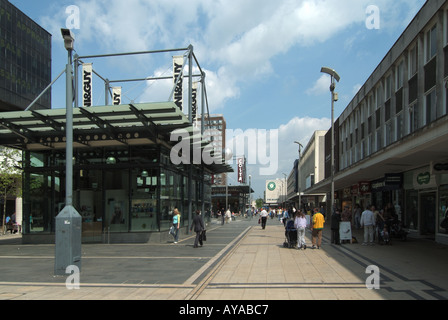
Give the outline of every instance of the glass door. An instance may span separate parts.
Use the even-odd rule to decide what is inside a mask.
[[[420,230],[422,235],[425,235],[431,238],[435,238],[436,214],[437,209],[436,192],[430,192],[426,193],[420,193],[420,217],[421,222],[420,226],[421,226]]]

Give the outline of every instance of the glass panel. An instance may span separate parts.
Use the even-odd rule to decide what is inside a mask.
[[[159,231],[157,200],[157,170],[137,169],[139,170],[133,170],[132,180],[133,187],[132,185],[133,194],[132,192],[131,213],[131,231],[140,231],[144,232],[155,231]]]
[[[448,234],[448,186],[444,186],[440,188],[439,199],[439,207],[438,232],[441,233]]]
[[[105,226],[112,232],[127,232],[129,229],[129,204],[128,171],[124,171],[105,172],[105,195],[106,209],[105,213],[106,217]]]

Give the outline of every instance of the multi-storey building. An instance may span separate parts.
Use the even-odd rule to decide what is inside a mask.
[[[211,114],[209,118],[207,114],[204,120],[205,121],[204,136],[204,140],[212,141],[210,145],[214,148],[215,152],[222,152],[226,147],[226,122],[224,116],[221,114]],[[213,185],[222,186],[226,186],[227,178],[226,174],[218,174],[213,176]],[[198,121],[198,126],[200,129],[201,123]]]
[[[51,82],[51,35],[8,1],[6,0],[0,0],[0,111],[10,111],[25,110],[34,100]],[[37,102],[32,109],[47,109],[51,108],[51,91],[49,90]]]
[[[448,229],[441,227],[448,214],[448,107],[448,1],[435,0],[426,2],[423,7],[340,116],[335,123],[336,174],[334,178],[336,194],[336,203],[338,207],[359,204],[364,207],[371,203],[381,210],[388,204],[392,204],[399,219],[416,236],[434,238],[440,242],[448,242]],[[327,164],[326,169],[326,180],[310,189],[306,192],[329,191],[331,174]],[[330,161],[331,144],[327,141],[326,146],[326,162]],[[326,140],[332,138],[330,133]]]

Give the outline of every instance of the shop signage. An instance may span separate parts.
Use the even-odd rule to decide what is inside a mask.
[[[371,186],[370,182],[360,182],[359,185],[359,190],[361,195],[365,195],[366,194],[371,193]]]
[[[448,171],[448,163],[439,163],[434,165],[434,170],[437,171]]]
[[[195,121],[197,116],[197,96],[198,86],[198,82],[194,82],[192,85],[192,121]]]
[[[429,172],[424,172],[426,173],[422,173],[418,174],[417,179],[417,183],[420,185],[426,185],[430,183],[431,177],[431,176]]]
[[[183,111],[183,67],[184,57],[182,56],[174,56],[173,59],[173,68],[174,72],[173,79],[175,87],[174,96],[174,101],[178,108],[182,111]]]
[[[83,80],[83,85],[82,87],[83,91],[82,95],[83,101],[83,106],[86,107],[91,107],[92,105],[92,76],[93,72],[92,63],[84,63],[82,68]]]
[[[238,158],[238,182],[241,183],[245,183],[245,159],[243,158]],[[275,188],[275,183],[274,185],[274,190]]]
[[[113,105],[121,105],[121,92],[122,88],[120,87],[114,87],[112,88],[113,98]]]
[[[422,171],[418,171],[414,173],[414,187],[415,189],[436,188],[437,186],[436,177],[429,172],[429,170],[426,170]]]

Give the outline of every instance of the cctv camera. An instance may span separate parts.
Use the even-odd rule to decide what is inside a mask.
[[[61,33],[64,40],[66,50],[74,50],[74,36],[70,29],[61,29]]]

